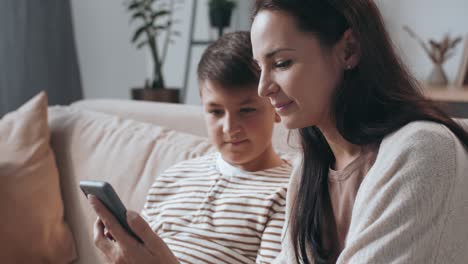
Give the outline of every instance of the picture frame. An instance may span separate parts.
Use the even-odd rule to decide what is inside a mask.
[[[468,87],[468,34],[464,37],[464,41],[463,47],[461,61],[456,80],[455,85],[459,87]]]

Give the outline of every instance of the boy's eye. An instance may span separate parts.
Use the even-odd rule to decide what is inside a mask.
[[[215,110],[210,110],[207,112],[215,116],[219,116],[223,114],[223,111],[222,110],[214,109]]]
[[[262,69],[259,63],[257,61],[256,63],[255,61],[254,66],[256,69],[257,70],[260,72],[262,71]]]
[[[254,108],[241,108],[240,112],[241,111],[243,113],[251,113],[256,111],[256,109]]]
[[[286,60],[282,61],[279,61],[275,63],[275,68],[286,68],[290,66],[292,62],[291,60]]]

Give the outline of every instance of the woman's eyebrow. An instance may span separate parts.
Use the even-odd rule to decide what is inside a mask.
[[[280,48],[282,47],[271,50],[273,51],[268,52],[265,56],[266,59],[269,59],[275,55],[280,52],[287,51],[295,51],[295,49],[289,48]],[[254,57],[253,61],[258,64],[258,62]]]
[[[270,58],[274,56],[276,54],[283,51],[295,51],[295,49],[289,48],[277,48],[269,52],[265,55],[266,58]]]

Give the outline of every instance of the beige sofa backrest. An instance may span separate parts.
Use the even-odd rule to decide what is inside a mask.
[[[96,217],[79,188],[79,181],[84,179],[103,180],[112,184],[128,209],[140,211],[144,203],[147,192],[156,177],[173,164],[214,151],[212,144],[205,138],[172,130],[147,123],[140,122],[98,112],[86,111],[71,107],[50,107],[49,112],[49,125],[51,132],[51,145],[54,152],[59,173],[66,220],[70,225],[75,238],[80,259],[77,263],[101,263],[97,258],[98,254],[93,246],[92,233],[92,226]]]
[[[73,103],[72,106],[77,108],[111,114],[125,118],[154,124],[190,134],[206,137],[207,133],[203,120],[202,110],[200,106],[176,104],[141,101],[122,100],[114,99],[91,99],[87,100],[83,100]]]
[[[175,130],[203,137],[207,137],[207,132],[206,130],[201,106],[178,104],[173,104],[154,102],[137,101],[110,99],[95,99],[93,100],[84,100],[76,102],[71,105],[74,107],[112,114],[122,117],[154,124]],[[282,153],[297,152],[299,151],[298,137],[292,132],[290,133],[282,124],[276,124],[273,136],[273,145],[277,151]]]

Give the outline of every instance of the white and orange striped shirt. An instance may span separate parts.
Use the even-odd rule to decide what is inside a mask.
[[[239,169],[224,161],[219,153],[214,153],[202,157],[182,162],[170,168],[157,178],[148,193],[147,200],[142,213],[152,228],[166,243],[181,263],[271,263],[281,250],[281,237],[285,214],[285,202],[287,187],[292,167],[288,161],[277,167],[262,171],[254,172],[247,172]]]

